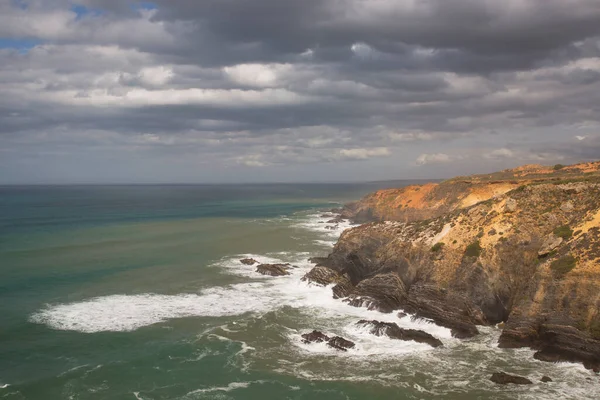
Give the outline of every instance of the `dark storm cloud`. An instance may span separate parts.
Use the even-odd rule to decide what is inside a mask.
[[[600,2],[596,0],[513,0],[502,2],[487,0],[158,0],[151,2],[112,0],[30,0],[26,7],[0,2],[0,147],[4,156],[0,168],[17,169],[18,164],[33,159],[43,171],[43,163],[58,162],[85,170],[80,164],[89,158],[95,166],[121,159],[125,166],[135,159],[141,172],[157,160],[174,164],[169,173],[197,168],[201,181],[207,162],[222,180],[247,179],[249,167],[262,167],[265,179],[279,177],[275,166],[296,166],[290,179],[311,180],[311,164],[343,164],[329,179],[361,178],[378,179],[385,176],[360,175],[362,170],[374,171],[376,165],[386,165],[386,179],[409,173],[421,176],[469,172],[481,165],[508,166],[524,162],[564,162],[597,157],[600,128]],[[14,46],[20,40],[38,44],[32,48]]]

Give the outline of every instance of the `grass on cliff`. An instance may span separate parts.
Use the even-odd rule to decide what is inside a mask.
[[[438,242],[431,247],[431,251],[433,252],[437,252],[441,250],[444,246],[445,244],[442,242]]]
[[[563,238],[565,240],[567,240],[571,238],[573,234],[573,230],[567,225],[562,225],[564,226],[557,227],[553,232],[555,236]]]
[[[468,245],[465,250],[464,256],[469,257],[479,257],[481,253],[482,249],[482,248],[479,241],[478,240]]]
[[[551,263],[550,267],[552,271],[560,276],[562,276],[568,273],[576,267],[577,259],[573,255],[569,254],[556,260]]]

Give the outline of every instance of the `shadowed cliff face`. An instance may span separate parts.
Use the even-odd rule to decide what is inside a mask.
[[[395,211],[386,204],[383,210],[369,209],[372,215],[392,215],[405,222],[393,221],[369,223],[344,231],[329,258],[318,260],[319,265],[306,278],[329,276],[319,283],[335,282],[334,293],[351,304],[379,309],[385,312],[401,309],[450,328],[456,337],[469,337],[478,334],[476,326],[506,322],[499,344],[503,348],[529,346],[538,350],[535,357],[547,361],[580,361],[590,368],[600,368],[600,184],[595,163],[582,168],[565,167],[562,172],[553,169],[545,173],[548,178],[540,178],[540,170],[532,177],[527,168],[511,170],[510,179],[519,178],[519,184],[501,182],[492,174],[494,181],[486,184],[481,177],[473,177],[467,185],[464,178],[421,187],[425,194],[418,194],[421,215],[405,208]],[[469,204],[474,193],[496,193],[485,200]],[[440,186],[452,194],[445,203],[439,200]],[[395,192],[413,195],[419,192],[412,186]],[[435,216],[427,219],[417,217],[428,213]],[[398,205],[406,200],[396,198]],[[449,190],[455,182],[456,191]]]

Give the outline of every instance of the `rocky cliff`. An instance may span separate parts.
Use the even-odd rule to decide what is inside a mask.
[[[529,165],[490,174],[475,175],[463,177],[458,177],[438,183],[431,183],[423,185],[413,185],[401,188],[380,190],[368,195],[359,201],[347,205],[341,210],[342,217],[359,223],[374,221],[398,221],[409,222],[437,217],[455,210],[471,206],[477,203],[508,192],[520,186],[533,183],[570,180],[599,175],[600,163],[596,162],[568,166],[556,165],[551,167],[538,165]]]
[[[344,231],[329,257],[315,260],[317,265],[305,278],[320,284],[334,284],[333,295],[354,305],[379,309],[384,312],[403,310],[419,318],[426,318],[451,329],[456,337],[467,338],[478,334],[477,326],[504,323],[499,347],[530,347],[536,349],[535,358],[547,361],[577,361],[598,371],[600,364],[600,162],[562,167],[528,166],[495,174],[457,178],[445,182],[377,192],[344,209],[345,216],[360,219],[391,220],[369,223]]]

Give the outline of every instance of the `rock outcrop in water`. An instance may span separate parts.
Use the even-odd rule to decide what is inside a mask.
[[[414,341],[420,343],[425,343],[435,348],[443,345],[441,341],[428,333],[420,330],[406,329],[400,328],[397,324],[393,323],[376,321],[361,320],[356,324],[370,328],[370,332],[378,336],[386,336],[394,339],[406,341]]]
[[[494,174],[457,178],[444,182],[378,192],[343,209],[342,216],[359,220],[370,219],[375,221],[344,231],[328,258],[315,259],[317,265],[305,278],[323,284],[333,284],[334,295],[352,304],[388,312],[401,309],[418,318],[426,318],[452,330],[453,335],[460,338],[472,337],[478,333],[477,325],[492,325],[505,322],[499,344],[503,348],[530,347],[536,350],[535,358],[546,361],[575,361],[595,370],[600,369],[600,162],[555,168],[528,166]]]
[[[257,266],[256,272],[261,273],[259,274],[270,276],[279,276],[290,275],[289,271],[292,267],[291,265],[286,263],[287,264],[261,264]]]
[[[508,383],[524,385],[525,384],[532,384],[533,382],[526,378],[514,375],[510,375],[503,372],[495,373],[490,377],[490,381],[500,384],[510,384]]]
[[[307,344],[314,343],[319,343],[326,342],[328,346],[341,351],[347,351],[347,350],[355,347],[355,343],[339,336],[330,337],[317,330],[313,330],[312,332],[300,335],[303,337],[302,341]]]

